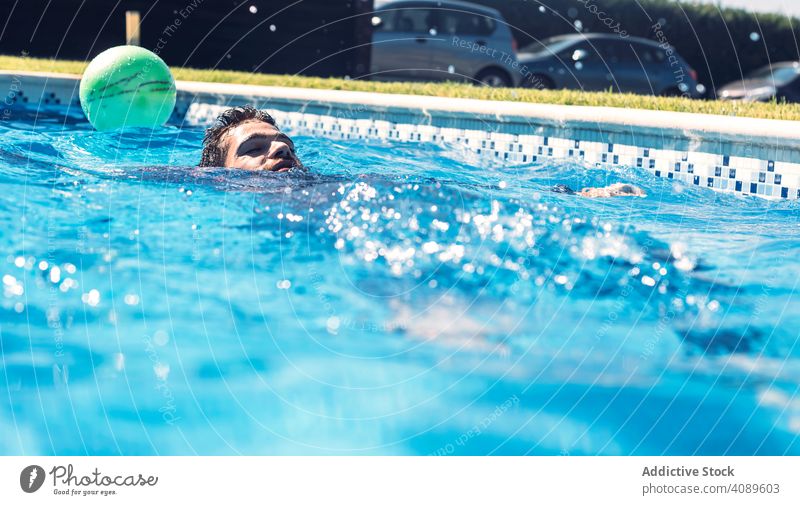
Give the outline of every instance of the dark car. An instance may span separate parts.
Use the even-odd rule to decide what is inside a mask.
[[[420,80],[424,81],[451,80],[481,83],[491,86],[505,87],[518,85],[522,77],[517,70],[516,43],[507,24],[497,10],[471,3],[451,0],[416,0],[381,3],[372,17],[373,32],[371,50],[371,78],[377,80]]]
[[[717,94],[720,99],[751,101],[768,101],[774,98],[780,101],[793,102],[800,102],[800,62],[781,62],[766,66],[754,71],[741,80],[730,83],[719,89]]]
[[[620,92],[674,96],[700,97],[705,91],[705,87],[697,82],[697,74],[672,47],[647,39],[612,34],[590,33],[557,36],[542,40],[531,47],[526,48],[517,56],[525,77],[524,86],[548,89],[559,89],[564,88],[600,91],[610,89]]]

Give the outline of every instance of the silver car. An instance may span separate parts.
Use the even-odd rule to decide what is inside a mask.
[[[774,99],[779,102],[800,103],[800,62],[794,61],[777,62],[758,69],[748,74],[741,80],[727,84],[718,90],[717,95],[720,99],[726,100],[761,101],[766,102]]]
[[[371,78],[378,80],[440,81],[444,80],[465,81],[500,87],[516,86],[522,79],[516,55],[516,43],[507,24],[497,10],[470,3],[457,1],[417,0],[384,3],[375,11],[372,21]]]

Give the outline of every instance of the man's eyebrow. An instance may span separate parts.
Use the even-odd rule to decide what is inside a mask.
[[[282,132],[280,132],[275,135],[269,135],[262,133],[255,133],[250,135],[240,142],[239,148],[248,142],[255,139],[260,139],[262,138],[270,141],[274,141],[276,140],[285,142],[293,148],[295,143],[291,140],[288,136]]]

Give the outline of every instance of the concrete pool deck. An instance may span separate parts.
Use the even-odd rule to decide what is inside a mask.
[[[721,191],[775,198],[800,198],[800,123],[791,121],[605,107],[572,106],[343,91],[178,81],[178,100],[173,122],[196,126],[205,126],[226,106],[250,103],[271,110],[283,126],[298,133],[344,139],[383,140],[456,144],[468,147],[479,154],[510,165],[533,163],[543,159],[577,159],[589,164],[603,164],[641,168],[655,175]],[[78,105],[79,75],[2,71],[0,77],[7,92],[6,109],[11,95],[19,103],[71,106]]]

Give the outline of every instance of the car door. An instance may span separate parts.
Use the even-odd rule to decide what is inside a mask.
[[[435,11],[426,8],[412,6],[378,10],[373,18],[373,32],[371,54],[371,73],[373,79],[384,80],[408,79],[413,80],[426,79],[430,77],[432,56],[430,46],[430,40],[435,33],[434,20]]]
[[[669,71],[669,65],[666,60],[666,54],[659,48],[643,44],[633,43],[628,45],[625,52],[628,56],[630,63],[625,65],[626,72],[623,91],[642,94],[659,94],[668,88],[677,87],[679,83],[673,79]],[[690,79],[687,74],[685,80]],[[680,66],[674,69],[679,70]]]
[[[587,41],[580,41],[558,52],[558,66],[555,70],[566,87],[594,91],[607,89],[612,83],[606,63],[607,54],[602,56],[598,53],[599,47]]]
[[[477,13],[449,9],[438,11],[436,31],[438,36],[431,39],[432,67],[441,79],[466,80],[473,80],[481,69],[491,66],[504,66],[504,61],[515,59],[510,44],[501,43],[493,38],[493,34],[496,30],[496,21]]]
[[[651,46],[622,39],[600,39],[594,44],[598,53],[606,63],[603,65],[605,82],[603,89],[611,88],[616,91],[624,93],[651,94],[659,94],[663,89],[663,83],[668,76],[664,76],[665,68],[663,57],[663,51]]]

